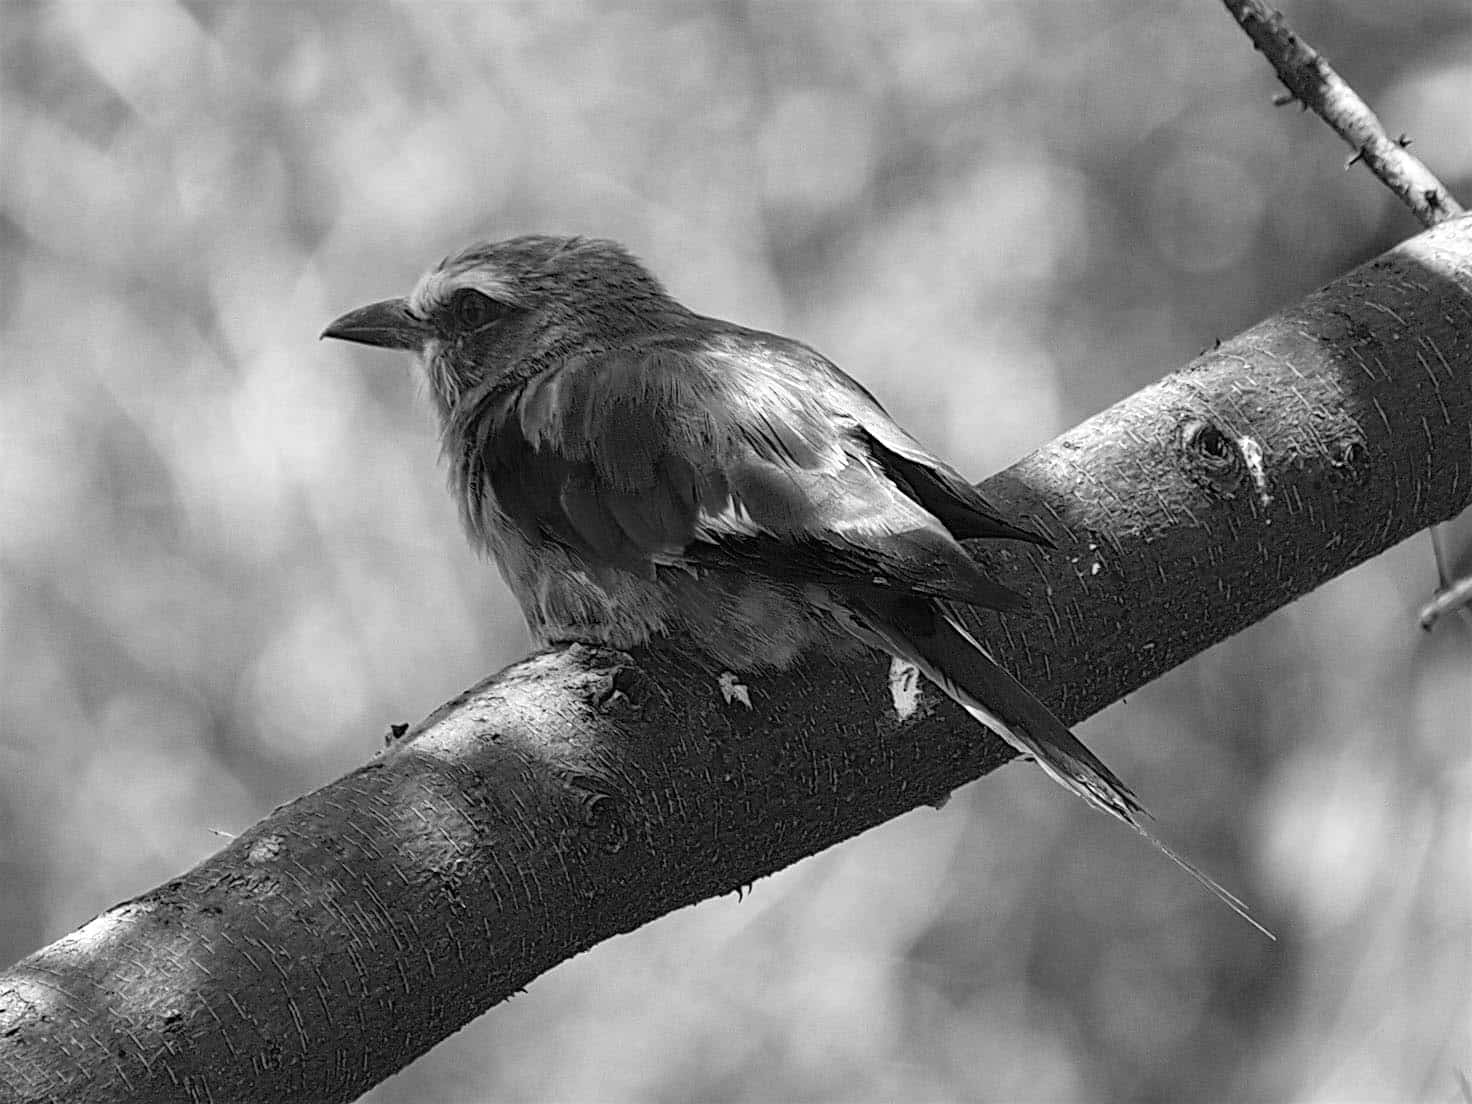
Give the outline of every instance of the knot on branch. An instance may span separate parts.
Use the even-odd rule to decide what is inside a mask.
[[[620,811],[620,803],[611,794],[589,790],[581,799],[581,821],[595,845],[605,853],[612,854],[622,850],[628,839],[628,830]]]
[[[1223,498],[1232,498],[1244,484],[1250,485],[1261,505],[1266,506],[1271,502],[1263,460],[1263,449],[1257,439],[1250,436],[1234,437],[1207,419],[1193,417],[1182,422],[1179,432],[1179,441],[1186,473],[1197,484]]]
[[[1189,418],[1180,425],[1179,441],[1187,472],[1200,484],[1230,498],[1246,478],[1248,471],[1245,459],[1235,443],[1219,426],[1200,418]]]

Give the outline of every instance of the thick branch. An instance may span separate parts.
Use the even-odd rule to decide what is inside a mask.
[[[1348,165],[1362,160],[1374,175],[1405,203],[1425,228],[1462,214],[1464,209],[1424,163],[1408,151],[1409,138],[1391,139],[1368,104],[1339,76],[1322,55],[1289,26],[1284,16],[1258,0],[1224,0],[1226,8],[1272,65],[1291,95],[1284,102],[1297,101],[1311,109],[1356,150]],[[1421,610],[1420,623],[1427,631],[1443,616],[1455,610],[1472,625],[1468,602],[1472,600],[1472,577],[1453,581],[1446,566],[1449,558],[1440,527],[1429,526],[1439,584],[1435,597]]]
[[[817,657],[792,674],[749,680],[750,707],[723,700],[714,671],[699,670],[675,643],[627,657],[578,648],[538,655],[493,677],[442,708],[370,765],[279,810],[183,877],[113,909],[0,975],[0,1098],[20,1101],[152,1099],[327,1101],[353,1098],[564,958],[671,910],[733,889],[958,787],[1004,761],[1010,753],[929,693],[918,705],[887,685],[883,662],[840,669]],[[979,625],[1001,658],[1074,722],[1381,550],[1466,507],[1472,488],[1472,220],[1455,220],[1405,244],[1059,438],[985,486],[998,501],[1042,518],[1062,546],[1053,557],[1011,547],[981,552],[1039,604],[1038,620]]]

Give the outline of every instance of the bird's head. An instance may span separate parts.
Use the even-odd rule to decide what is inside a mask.
[[[426,273],[407,297],[383,300],[339,316],[321,335],[386,348],[410,350],[418,355],[440,414],[447,417],[464,395],[517,384],[565,356],[596,352],[621,339],[666,324],[671,314],[684,313],[648,271],[621,246],[606,240],[545,236],[527,236],[470,245]]]

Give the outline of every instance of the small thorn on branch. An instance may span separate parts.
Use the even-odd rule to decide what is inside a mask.
[[[1403,149],[1409,148],[1414,140],[1404,133],[1401,133],[1396,140],[1396,144]]]
[[[1364,159],[1366,152],[1365,147],[1361,146],[1354,155],[1347,160],[1344,167],[1346,171],[1351,168],[1357,163]]]
[[[1283,107],[1297,102],[1302,107],[1307,107],[1300,101],[1299,97],[1290,91],[1284,91],[1273,96],[1272,102],[1275,107]]]

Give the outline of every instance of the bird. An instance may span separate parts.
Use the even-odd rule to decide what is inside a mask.
[[[1052,540],[1025,520],[1005,516],[956,471],[895,422],[871,393],[817,351],[796,340],[698,314],[676,301],[646,267],[618,243],[597,238],[529,235],[470,244],[428,271],[408,294],[345,312],[321,336],[415,354],[424,374],[462,524],[472,543],[495,560],[539,647],[575,641],[629,650],[658,637],[679,636],[731,672],[781,671],[815,648],[840,656],[875,650],[912,665],[964,710],[1084,802],[1132,828],[1270,939],[1243,902],[1157,838],[1141,801],[1052,711],[995,660],[962,620],[966,608],[1022,613],[1025,597],[990,575],[964,549],[964,540],[1010,540],[1051,548]]]

